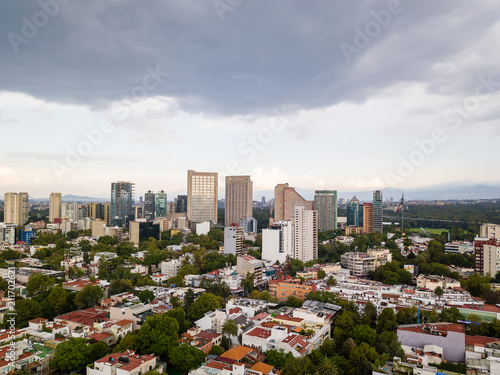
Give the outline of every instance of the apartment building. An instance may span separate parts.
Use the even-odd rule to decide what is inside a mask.
[[[341,255],[341,263],[343,267],[349,269],[354,276],[363,277],[368,276],[369,272],[375,270],[376,266],[377,258],[378,257],[370,255],[366,253],[354,252],[349,252]]]

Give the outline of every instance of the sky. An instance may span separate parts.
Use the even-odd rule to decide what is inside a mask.
[[[323,1],[205,0],[194,1],[74,0],[3,1],[0,6],[0,194],[9,191],[28,191],[33,198],[43,198],[54,192],[107,198],[112,181],[134,181],[138,197],[149,189],[174,194],[186,192],[187,169],[219,173],[221,187],[226,175],[251,174],[255,191],[270,190],[279,182],[306,189],[367,190],[388,187],[408,189],[463,180],[475,183],[500,181],[498,167],[500,128],[500,25],[497,1],[485,0],[479,4],[465,0],[421,1]]]

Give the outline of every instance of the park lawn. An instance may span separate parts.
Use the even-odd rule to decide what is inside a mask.
[[[443,231],[447,232],[449,231],[448,229],[440,228],[423,228],[425,231],[431,234],[433,234],[440,235]],[[411,232],[423,233],[420,228],[411,228],[410,231]]]

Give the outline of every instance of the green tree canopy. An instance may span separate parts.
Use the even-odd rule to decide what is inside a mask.
[[[171,349],[178,345],[179,331],[179,323],[174,319],[164,314],[149,316],[140,329],[135,339],[134,347],[141,354],[155,353],[164,359],[167,359]]]
[[[61,370],[65,372],[84,370],[86,365],[92,362],[92,348],[86,343],[86,339],[82,338],[71,338],[66,341],[58,345],[57,345],[54,356],[50,364],[52,368]]]
[[[195,321],[201,318],[207,312],[216,310],[222,308],[224,305],[224,301],[222,297],[216,296],[210,293],[204,293],[193,302],[189,308],[187,314],[188,320]]]
[[[179,370],[183,373],[186,373],[191,370],[197,368],[204,362],[205,358],[205,353],[199,349],[193,346],[187,344],[183,344],[179,346],[172,349],[169,355],[169,361]]]

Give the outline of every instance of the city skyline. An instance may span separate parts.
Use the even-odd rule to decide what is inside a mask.
[[[389,187],[405,190],[435,184],[462,181],[499,183],[500,177],[474,158],[496,158],[500,70],[495,58],[500,52],[495,2],[485,1],[480,8],[467,1],[428,3],[402,1],[395,7],[375,2],[358,2],[340,3],[313,2],[306,8],[298,1],[290,1],[286,8],[274,3],[245,2],[221,14],[210,1],[193,7],[186,3],[153,1],[146,6],[126,1],[87,6],[75,3],[63,4],[47,16],[46,24],[26,29],[35,15],[48,12],[36,2],[17,1],[6,3],[0,18],[0,32],[5,36],[0,46],[4,66],[0,73],[0,122],[5,142],[0,153],[0,192],[29,191],[33,197],[47,196],[54,190],[79,195],[102,196],[109,181],[135,180],[139,191],[185,191],[185,169],[216,171],[222,179],[226,175],[252,175],[255,191],[270,190],[277,183],[286,181],[297,188],[345,191],[374,190]],[[114,21],[115,14],[141,14],[146,22]],[[16,138],[23,133],[22,148]]]

